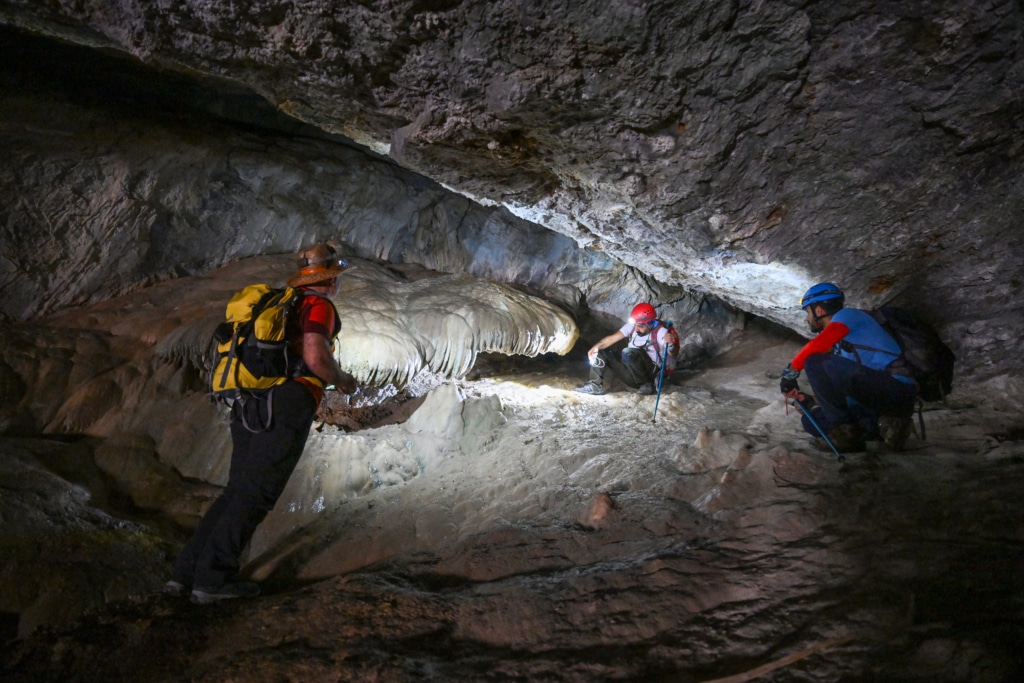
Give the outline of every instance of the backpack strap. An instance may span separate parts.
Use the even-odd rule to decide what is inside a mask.
[[[229,374],[232,367],[237,368],[237,363],[233,362],[239,357],[237,352],[239,339],[252,333],[254,325],[251,320],[236,327],[232,333],[231,344],[228,352],[227,361],[221,374],[220,383],[220,388],[223,389],[226,385]]]
[[[673,322],[664,323],[656,319],[653,324],[649,337],[648,345],[654,346],[656,356],[659,360],[659,365],[667,365],[667,357],[670,344],[666,346],[665,354],[662,354],[661,347],[658,337],[658,330],[662,328],[667,329],[666,336],[670,334],[673,328]],[[674,372],[674,369],[666,369],[667,374]]]
[[[253,433],[260,433],[268,431],[273,423],[273,392],[276,387],[265,391],[256,392],[238,390],[235,395],[235,401],[232,406],[232,410],[237,412],[237,418],[245,429]],[[252,425],[247,413],[249,405],[253,405],[255,413]],[[262,406],[266,402],[266,421],[262,418]]]
[[[237,329],[232,333],[231,345],[228,354],[227,361],[224,366],[224,369],[221,375],[220,382],[220,388],[223,389],[225,387],[233,360],[237,358],[237,353],[238,331]]]
[[[917,409],[919,425],[920,425],[921,432],[920,436],[922,441],[926,440],[925,425],[923,421],[923,400],[918,396],[915,401]]]
[[[873,351],[893,356],[896,358],[903,356],[902,352],[898,353],[894,353],[890,351],[867,345],[856,344],[843,340],[839,343],[844,349],[853,352],[860,362],[859,356],[856,352],[856,349],[860,349],[864,350]]]
[[[884,369],[891,375],[896,375],[908,377],[914,379],[907,367],[907,362],[903,352],[898,353],[894,353],[890,351],[866,345],[855,344],[845,340],[841,340],[838,345],[842,349],[853,354],[859,364],[864,366],[864,364],[857,349],[880,353],[894,357],[893,359]]]
[[[649,336],[648,345],[653,345],[655,350],[655,354],[657,358],[661,359],[660,346],[658,339],[658,330],[661,324],[660,320],[654,319]]]

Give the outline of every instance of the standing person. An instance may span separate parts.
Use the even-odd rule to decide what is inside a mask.
[[[233,448],[227,486],[205,514],[178,559],[165,592],[178,595],[191,594],[191,601],[203,604],[224,599],[259,595],[259,584],[238,580],[239,558],[260,523],[276,503],[302,453],[325,386],[333,385],[347,394],[356,391],[355,378],[338,367],[331,347],[342,326],[330,297],[337,292],[337,277],[345,268],[332,247],[322,243],[300,253],[300,271],[288,279],[288,285],[300,289],[301,299],[289,320],[286,335],[292,358],[301,359],[289,373],[292,378],[259,395],[250,393],[232,404],[230,427]],[[263,430],[251,431],[250,425],[264,425]]]
[[[917,386],[902,363],[900,346],[870,314],[862,310],[844,307],[845,296],[835,284],[825,282],[813,285],[800,300],[811,332],[818,333],[796,355],[781,374],[780,390],[787,398],[800,400],[839,452],[864,451],[866,438],[882,438],[891,449],[901,450],[912,427],[912,416],[917,394]],[[813,400],[801,394],[797,380],[801,371],[805,371],[814,396]],[[816,436],[819,432],[805,414],[801,420],[805,431]]]
[[[632,310],[630,320],[615,332],[603,338],[588,350],[591,368],[589,381],[576,391],[597,396],[605,393],[603,382],[608,368],[625,383],[642,395],[655,394],[655,384],[664,361],[666,372],[674,370],[676,363],[675,355],[678,350],[678,338],[671,328],[657,319],[655,308],[650,303],[639,303]],[[608,348],[625,339],[629,341],[619,357]]]

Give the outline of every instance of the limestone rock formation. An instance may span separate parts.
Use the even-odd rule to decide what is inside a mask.
[[[890,3],[781,0],[342,2],[324,0],[0,1],[0,604],[0,678],[13,681],[314,680],[712,680],[772,670],[779,681],[1011,682],[1023,667],[1020,491],[1024,478],[1022,236],[1024,209],[1024,6],[1014,0]],[[366,384],[356,396],[330,400],[287,489],[246,552],[246,570],[268,593],[253,602],[200,609],[156,595],[177,548],[227,478],[229,438],[203,388],[203,345],[229,294],[255,277],[283,280],[298,247],[330,238],[356,263],[339,307],[346,324],[340,359]],[[877,444],[841,464],[814,449],[778,396],[777,373],[805,331],[796,301],[811,282],[836,280],[858,307],[894,300],[930,317],[959,356],[950,401],[927,406],[908,452],[890,453]],[[575,341],[606,335],[643,298],[679,327],[687,362],[656,399],[620,391],[597,397],[575,393],[587,370]]]
[[[0,20],[27,30],[131,55],[158,70],[194,73],[254,91],[286,115],[356,142],[469,197],[510,211],[636,268],[663,283],[714,294],[730,304],[799,330],[793,303],[808,283],[824,279],[839,280],[862,306],[897,297],[925,309],[956,344],[965,372],[988,380],[1019,364],[1011,347],[1021,328],[1019,265],[1021,200],[1022,34],[1024,11],[1014,0],[898,4],[689,0],[676,3],[551,3],[534,0],[432,4],[245,1],[230,5],[199,0],[168,4],[114,2],[92,5],[4,0]],[[231,211],[232,225],[260,230],[297,200],[275,180],[276,195],[290,198],[261,212]],[[161,176],[132,174],[130,164],[117,164],[131,192],[144,192]],[[244,146],[220,181],[250,176]],[[163,269],[196,269],[194,257],[164,256]],[[175,246],[201,224],[176,223],[168,238]],[[265,246],[290,244],[311,233],[296,226],[296,238],[263,240]],[[27,210],[16,222],[44,226],[47,220]],[[237,207],[246,198],[231,191],[220,200]],[[113,220],[132,222],[127,205]],[[194,204],[212,206],[200,193]]]

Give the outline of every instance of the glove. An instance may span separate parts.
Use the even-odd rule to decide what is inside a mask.
[[[781,373],[780,386],[780,393],[787,394],[794,390],[799,391],[799,386],[797,380],[800,374],[800,372],[793,369],[788,365]]]

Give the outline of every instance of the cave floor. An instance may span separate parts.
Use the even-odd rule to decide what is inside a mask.
[[[469,379],[456,382],[460,406],[485,406],[462,415],[461,447],[417,473],[376,481],[291,532],[262,539],[269,548],[252,556],[248,570],[263,581],[263,596],[204,607],[158,594],[164,576],[151,576],[152,591],[120,596],[87,613],[8,642],[0,655],[4,681],[609,681],[1012,681],[1024,667],[1024,531],[1019,502],[1024,486],[1024,450],[1018,417],[975,405],[961,396],[924,411],[928,440],[911,437],[906,451],[892,454],[878,444],[841,462],[816,449],[778,398],[776,373],[795,348],[753,332],[709,366],[678,373],[658,400],[618,390],[595,398],[574,393],[587,369],[575,361],[483,361]],[[375,413],[376,428],[363,430],[352,415],[325,430],[344,440],[372,434],[394,441],[404,426]],[[446,408],[408,400],[401,411],[431,405],[432,419],[443,420]]]

